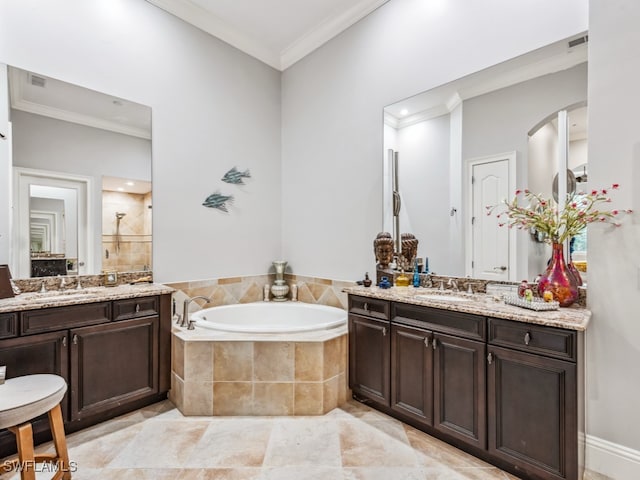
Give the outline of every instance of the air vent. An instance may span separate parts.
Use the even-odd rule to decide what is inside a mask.
[[[588,34],[583,36],[575,39],[568,42],[569,49],[570,48],[572,48],[582,44],[584,44],[588,42]]]
[[[46,79],[42,77],[32,74],[30,74],[30,81],[31,85],[38,87],[44,88],[46,84]]]

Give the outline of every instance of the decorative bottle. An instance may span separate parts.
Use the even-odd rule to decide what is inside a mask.
[[[413,281],[413,287],[417,288],[420,287],[420,277],[418,261],[416,258],[414,266]]]

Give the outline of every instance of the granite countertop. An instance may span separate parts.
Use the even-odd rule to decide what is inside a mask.
[[[12,298],[0,299],[0,313],[20,311],[89,303],[148,296],[172,293],[174,289],[161,284],[149,283],[141,283],[132,285],[122,285],[111,287],[90,287],[77,290],[73,289],[67,290],[53,290],[43,293],[35,292],[23,293]]]
[[[355,286],[342,289],[345,293],[367,297],[419,305],[504,319],[580,331],[586,330],[592,313],[585,308],[574,306],[551,311],[536,311],[505,304],[503,300],[496,296],[485,294],[469,294],[460,292],[442,291],[433,288],[395,287],[384,289],[377,287],[369,287]],[[432,298],[417,298],[418,295],[432,296]],[[451,298],[451,301],[441,297]]]

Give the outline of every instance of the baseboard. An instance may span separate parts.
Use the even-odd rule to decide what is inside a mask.
[[[640,479],[640,451],[635,450],[591,435],[586,435],[586,469],[599,473],[616,480]]]

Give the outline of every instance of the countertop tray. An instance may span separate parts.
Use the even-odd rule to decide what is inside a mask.
[[[530,301],[528,301],[515,295],[505,295],[504,300],[507,304],[536,311],[544,311],[559,310],[559,302],[555,301],[550,302],[546,302],[539,298],[535,297]]]

